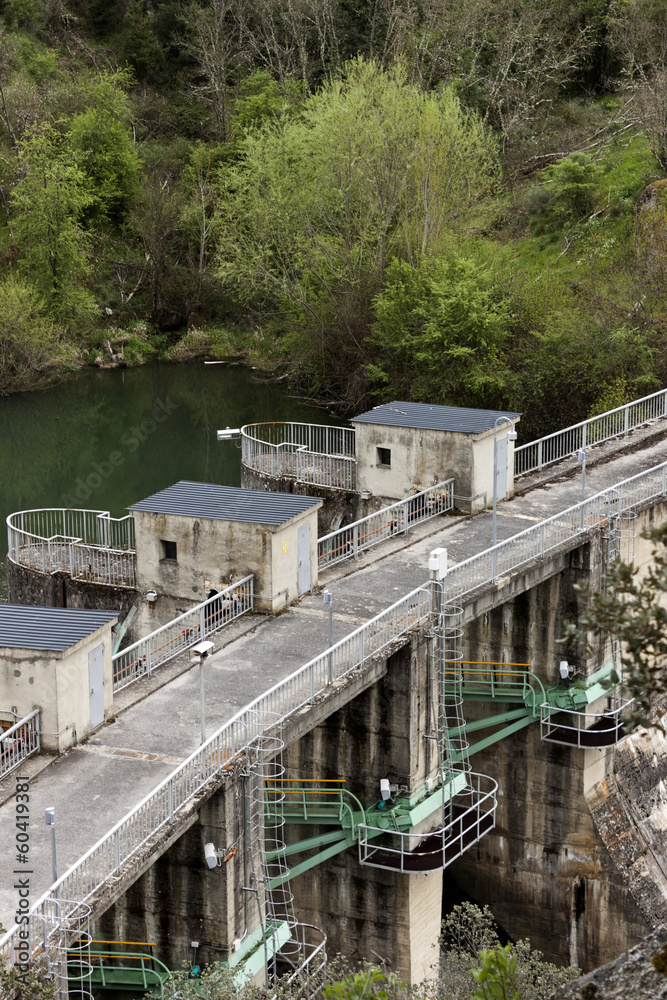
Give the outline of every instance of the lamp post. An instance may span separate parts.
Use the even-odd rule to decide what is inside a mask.
[[[195,664],[198,660],[200,667],[200,713],[201,735],[201,743],[204,744],[206,740],[205,699],[205,680],[204,667],[205,661],[214,644],[212,641],[206,640],[193,646],[191,651],[194,658]]]
[[[329,648],[331,648],[333,644],[333,623],[332,619],[333,605],[333,596],[331,592],[327,590],[323,591],[323,602],[325,607],[328,607],[329,619]],[[332,658],[331,653],[329,653],[328,660],[328,683],[332,684]]]
[[[51,828],[52,871],[52,877],[54,885],[57,880],[56,840],[55,815],[55,807],[50,807],[45,809],[45,824]]]
[[[585,500],[586,496],[586,448],[581,448],[577,453],[577,458],[582,467],[582,491],[581,498],[582,504]]]
[[[577,458],[582,468],[582,490],[581,497],[580,520],[580,526],[583,530],[584,524],[584,504],[586,497],[586,449],[585,446],[577,451]]]
[[[494,423],[494,456],[493,479],[493,522],[492,545],[495,550],[497,539],[497,517],[496,513],[497,497],[497,432],[498,424],[502,421],[507,421],[510,425],[511,429],[508,433],[507,437],[508,441],[514,441],[518,438],[514,428],[514,422],[508,416],[499,416]],[[495,551],[494,553],[494,579],[495,577]]]

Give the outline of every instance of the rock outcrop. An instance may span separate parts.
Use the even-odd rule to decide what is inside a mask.
[[[623,954],[616,960],[562,987],[552,995],[551,1000],[667,1000],[667,924],[663,924],[631,950]]]

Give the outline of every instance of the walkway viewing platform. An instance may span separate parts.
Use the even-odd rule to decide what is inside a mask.
[[[116,695],[116,720],[60,758],[36,757],[27,762],[20,774],[30,776],[30,821],[31,903],[51,886],[50,832],[44,824],[44,808],[56,807],[59,874],[77,862],[105,834],[200,746],[199,675],[184,654]],[[214,639],[216,647],[206,664],[206,730],[212,734],[243,708],[328,647],[328,616],[320,595],[309,595],[278,617],[246,617],[232,623]],[[439,517],[417,526],[409,536],[397,536],[359,558],[324,571],[320,580],[333,594],[333,638],[335,643],[417,587],[428,578],[428,554],[434,547],[447,547],[451,567],[487,551],[491,545],[491,513],[482,513],[472,518],[462,515]],[[498,506],[498,541],[504,541],[573,506],[581,500],[581,477],[567,472],[558,480],[531,489]],[[662,424],[659,441],[654,430],[644,445],[638,437],[635,450],[612,456],[587,469],[587,495],[592,495],[667,461],[667,426]],[[15,775],[11,775],[0,784],[0,869],[13,872],[15,865]],[[0,888],[0,919],[6,928],[12,926],[18,898],[8,878]]]
[[[242,461],[249,468],[261,474],[279,478],[293,478],[300,482],[307,483],[345,490],[354,490],[356,485],[355,433],[352,428],[277,421],[246,425],[241,429],[242,451]]]
[[[351,491],[357,488],[356,430],[351,427],[316,425],[283,421],[248,424],[240,429],[243,464],[252,471],[278,479],[285,478],[312,485]],[[518,479],[551,467],[583,450],[597,448],[607,442],[622,442],[634,431],[656,421],[667,419],[667,388],[527,443],[517,445],[514,450],[514,477]]]
[[[19,511],[7,517],[8,543],[8,558],[19,566],[45,574],[65,573],[75,579],[117,587],[135,587],[134,519],[129,515],[115,520],[108,511],[101,511],[58,508]]]

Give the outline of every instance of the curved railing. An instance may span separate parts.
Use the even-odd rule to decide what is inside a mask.
[[[327,954],[326,950],[327,936],[323,930],[315,925],[298,922],[292,930],[291,942],[297,942],[301,959],[300,963],[288,976],[286,984],[292,987],[293,992],[310,1000],[320,994],[324,983],[323,979],[327,963]]]
[[[351,428],[277,421],[251,424],[241,427],[242,462],[246,467],[258,473],[277,478],[288,478],[305,483],[346,490],[354,490],[356,485],[355,430]]]
[[[627,699],[623,701],[617,701],[613,708],[593,713],[555,707],[546,702],[541,705],[540,734],[543,741],[580,748],[601,748],[614,746],[626,736],[623,719],[635,699]]]
[[[276,717],[285,718],[314,702],[332,683],[347,677],[371,657],[430,617],[432,600],[429,588],[417,588],[267,691],[225,723],[61,876],[32,907],[26,928],[29,936],[26,942],[18,936],[20,928],[15,925],[0,938],[0,955],[13,964],[20,949],[32,953],[40,945],[45,918],[58,896],[87,901],[104,885],[119,877],[124,866],[154,842],[153,838],[175,819],[212,780],[219,780],[221,774],[233,768],[237,759],[256,738],[275,724]]]
[[[467,775],[470,784],[453,798],[450,819],[442,826],[434,830],[419,833],[392,831],[376,826],[359,823],[359,860],[361,865],[415,874],[443,869],[457,859],[494,827],[497,804],[497,782],[488,775],[471,772]]]
[[[6,519],[8,535],[8,558],[17,565],[49,575],[58,572],[67,573],[73,578],[95,583],[132,588],[136,586],[134,539],[134,520],[131,514],[119,519],[112,518],[108,511],[62,508],[48,508],[21,511],[10,514]]]
[[[471,661],[457,661],[456,669],[452,668],[450,672],[455,676],[460,676],[461,690],[464,697],[478,697],[495,700],[522,701],[537,719],[542,706],[546,699],[545,687],[539,677],[532,673],[532,663],[510,663]],[[522,670],[512,669],[518,667]]]

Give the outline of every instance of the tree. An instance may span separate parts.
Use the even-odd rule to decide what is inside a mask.
[[[241,166],[227,171],[219,225],[219,276],[249,304],[277,309],[284,329],[290,330],[292,347],[303,379],[312,393],[323,389],[352,406],[358,405],[366,386],[360,365],[370,360],[365,343],[372,319],[372,301],[381,289],[387,264],[395,257],[415,261],[439,249],[443,233],[495,180],[493,144],[475,118],[464,116],[453,92],[427,96],[409,82],[400,63],[385,71],[376,63],[357,59],[347,66],[345,79],[331,81],[303,103],[298,117],[285,117],[246,138]]]
[[[113,75],[109,73],[102,74],[87,88],[90,105],[85,111],[73,117],[64,140],[86,179],[91,199],[87,214],[97,219],[104,218],[119,222],[128,209],[135,194],[139,169],[139,162],[129,131],[130,111],[123,87],[131,84],[132,76],[127,71]]]
[[[489,907],[480,908],[471,902],[455,905],[443,922],[443,931],[438,982],[438,996],[444,1000],[514,1000],[515,996],[523,1000],[547,1000],[556,989],[578,976],[581,971],[573,967],[561,968],[544,961],[541,952],[532,949],[527,939],[502,946],[498,930]]]
[[[12,192],[11,204],[14,211],[13,232],[19,254],[19,267],[22,273],[33,281],[54,318],[61,323],[74,325],[89,317],[93,308],[92,297],[83,284],[90,271],[90,240],[80,223],[81,214],[94,203],[86,177],[53,125],[46,123],[28,133],[20,143],[20,156],[26,173]]]
[[[34,289],[19,277],[11,274],[0,280],[0,395],[42,387],[57,379],[72,360],[71,353],[60,341],[61,331],[45,314],[44,306]]]
[[[218,138],[224,142],[228,136],[228,90],[234,74],[239,68],[243,60],[240,41],[242,29],[238,22],[240,7],[236,0],[212,0],[208,6],[194,5],[188,9],[187,14],[191,30],[190,35],[184,40],[184,48],[193,57],[201,76],[195,87],[201,97],[212,109]]]
[[[509,332],[508,307],[494,287],[495,276],[489,264],[478,258],[469,258],[451,247],[441,258],[426,258],[417,269],[403,261],[395,261],[386,269],[386,285],[374,301],[375,322],[371,342],[380,349],[379,356],[366,370],[382,395],[392,398],[409,398],[417,401],[458,405],[498,406],[502,401],[509,375],[502,349]]]
[[[610,43],[622,62],[630,100],[626,111],[637,123],[647,137],[650,147],[663,171],[667,171],[667,11],[664,5],[653,0],[616,0],[611,6],[608,19]]]
[[[622,677],[611,678],[615,684],[621,681],[629,697],[634,699],[625,718],[626,729],[630,731],[639,726],[649,727],[659,725],[656,716],[660,714],[658,698],[667,692],[664,676],[665,660],[667,655],[667,524],[641,533],[643,537],[655,543],[651,563],[643,576],[635,566],[620,559],[613,561],[607,573],[604,590],[590,593],[584,584],[576,587],[588,597],[588,606],[577,623],[568,623],[565,637],[579,642],[588,653],[592,652],[592,639],[615,637],[619,642]]]
[[[512,953],[511,945],[488,950],[484,950],[479,953],[479,959],[482,967],[473,971],[472,973],[478,985],[474,995],[474,1000],[521,1000],[521,991],[516,988],[517,958]]]

